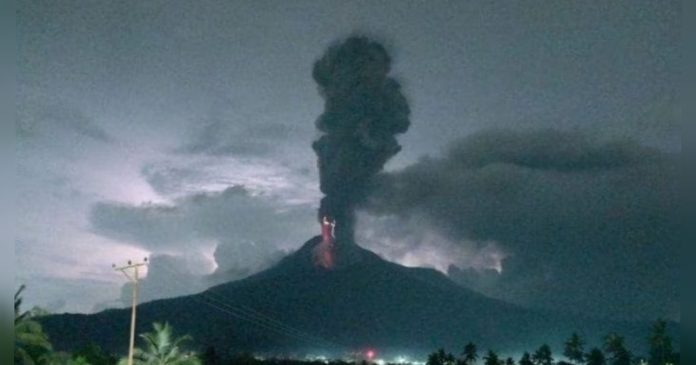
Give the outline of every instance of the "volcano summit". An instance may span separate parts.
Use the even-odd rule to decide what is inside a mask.
[[[148,330],[152,321],[170,322],[177,330],[191,335],[201,347],[213,346],[221,352],[248,351],[279,355],[300,355],[319,352],[339,356],[373,347],[381,356],[404,355],[420,357],[437,347],[457,349],[472,340],[481,346],[511,352],[523,348],[534,348],[543,342],[560,346],[563,339],[575,330],[597,340],[613,331],[624,334],[631,345],[642,346],[650,324],[616,322],[548,312],[532,311],[486,297],[455,284],[440,272],[431,269],[406,267],[389,262],[353,243],[335,245],[337,259],[332,270],[315,265],[313,251],[323,240],[318,236],[309,240],[298,250],[267,270],[244,279],[217,286],[195,295],[149,302],[138,306],[137,333]],[[77,349],[92,341],[111,351],[124,352],[126,348],[130,309],[111,309],[93,315],[65,314],[46,317],[41,321],[57,349],[64,350]]]

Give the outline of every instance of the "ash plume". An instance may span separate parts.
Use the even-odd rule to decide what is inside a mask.
[[[316,121],[316,128],[323,133],[312,145],[317,155],[320,175],[320,189],[325,195],[320,204],[319,219],[327,215],[336,221],[336,239],[340,242],[352,242],[355,218],[354,213],[355,206],[364,200],[371,180],[401,148],[395,136],[408,130],[410,109],[398,82],[389,76],[391,60],[385,48],[380,44],[365,37],[353,36],[340,43],[331,46],[321,58],[314,63],[313,77],[325,102],[324,111]]]

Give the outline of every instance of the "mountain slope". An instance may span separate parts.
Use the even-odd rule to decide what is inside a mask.
[[[407,354],[420,357],[426,352],[442,346],[457,351],[469,340],[475,341],[482,348],[493,348],[500,351],[515,351],[523,348],[532,349],[543,343],[558,344],[573,331],[579,331],[589,337],[598,339],[613,330],[625,335],[631,344],[638,345],[648,333],[649,325],[603,321],[525,309],[483,296],[453,283],[443,274],[432,269],[409,268],[385,261],[373,253],[353,244],[337,246],[336,268],[327,271],[312,264],[312,251],[321,239],[315,236],[296,252],[282,260],[274,267],[245,279],[220,285],[194,295],[145,303],[138,307],[138,332],[148,330],[153,321],[169,321],[178,332],[191,334],[199,346],[213,345],[223,352],[243,350],[286,354],[323,351],[336,355],[367,348],[376,348],[382,354]],[[60,349],[73,349],[93,341],[112,351],[124,352],[127,347],[130,310],[106,310],[92,315],[66,314],[47,317],[42,321],[55,346]]]

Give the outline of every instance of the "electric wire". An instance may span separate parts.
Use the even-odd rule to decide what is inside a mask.
[[[339,348],[345,347],[321,337],[304,332],[265,314],[257,311],[240,303],[236,303],[236,306],[229,303],[230,299],[221,294],[211,292],[210,290],[206,290],[190,297],[197,301],[230,315],[255,325],[282,335],[300,340],[306,342],[314,343],[319,342]],[[175,271],[163,264],[157,268],[163,268],[171,274],[177,275]],[[183,285],[180,282],[175,283]]]

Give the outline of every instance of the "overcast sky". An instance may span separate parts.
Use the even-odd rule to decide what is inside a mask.
[[[606,2],[410,1],[92,1],[27,1],[20,3],[17,19],[19,51],[17,148],[20,199],[16,243],[17,283],[27,283],[26,301],[56,311],[88,312],[120,304],[124,280],[110,265],[151,256],[152,273],[143,292],[145,299],[182,294],[263,269],[319,232],[314,216],[319,197],[315,155],[309,144],[318,136],[313,123],[324,107],[311,76],[312,64],[332,42],[357,32],[382,41],[394,58],[392,75],[401,82],[412,109],[410,130],[399,139],[404,149],[386,167],[384,190],[360,216],[357,234],[363,244],[387,258],[407,265],[434,267],[487,294],[526,305],[581,311],[598,307],[593,314],[631,318],[680,317],[672,266],[677,257],[671,215],[676,207],[673,185],[674,154],[681,151],[675,102],[679,5],[676,1],[610,1]],[[422,183],[427,176],[431,185],[416,202],[395,198],[389,183],[403,178],[403,190]],[[587,299],[587,290],[611,293],[612,303]],[[550,291],[553,297],[532,298],[537,291]]]

